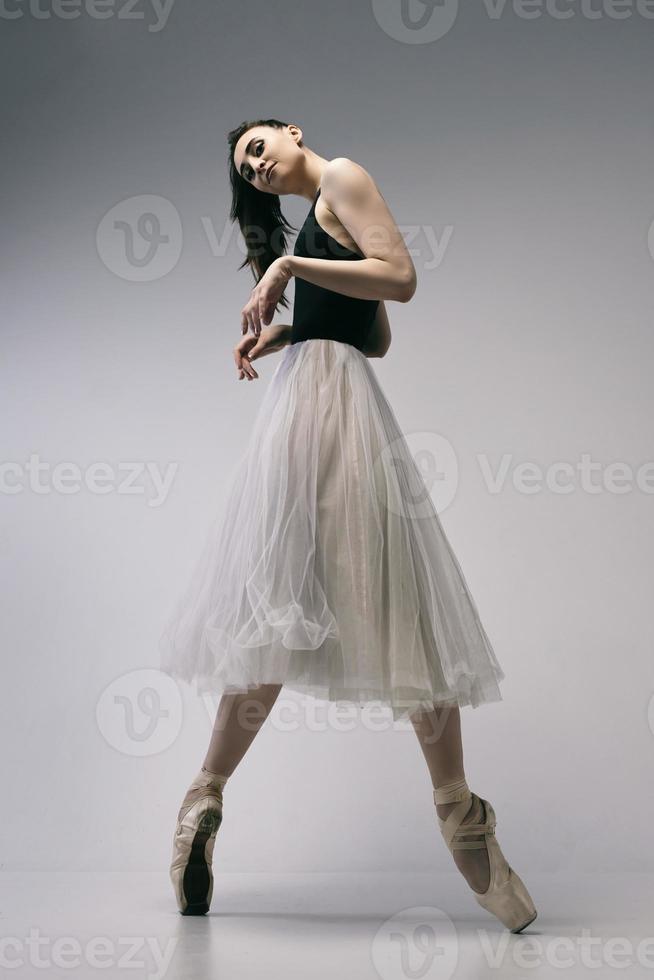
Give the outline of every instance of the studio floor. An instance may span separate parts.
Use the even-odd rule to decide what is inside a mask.
[[[166,871],[154,873],[0,872],[0,973],[15,980],[56,977],[113,978],[256,980],[399,980],[500,977],[654,977],[654,876],[642,874],[524,875],[540,914],[523,934],[511,935],[495,918],[478,907],[458,873],[430,874],[363,873],[217,874],[210,914],[199,918],[179,915]]]

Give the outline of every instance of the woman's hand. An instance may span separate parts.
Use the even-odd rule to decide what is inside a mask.
[[[244,335],[250,327],[256,338],[261,333],[262,325],[266,325],[272,320],[277,305],[292,275],[290,265],[289,256],[283,256],[274,260],[253,289],[250,298],[241,313],[241,327]]]
[[[239,373],[238,381],[247,376],[249,380],[260,377],[250,363],[255,359],[280,350],[290,343],[291,325],[277,324],[262,330],[258,338],[250,334],[241,339],[233,350],[236,366]]]

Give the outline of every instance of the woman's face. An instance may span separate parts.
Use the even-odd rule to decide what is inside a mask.
[[[301,130],[295,126],[287,126],[283,129],[264,126],[255,126],[243,133],[236,144],[234,152],[234,163],[241,176],[254,187],[262,192],[280,195],[289,192],[289,176],[297,165],[302,154],[297,142],[301,137]]]

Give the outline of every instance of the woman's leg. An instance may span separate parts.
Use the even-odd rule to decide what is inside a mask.
[[[245,693],[233,694],[222,694],[203,768],[213,773],[231,776],[268,716],[282,688],[281,684],[266,684]]]
[[[222,821],[224,787],[267,717],[283,685],[263,685],[240,694],[222,694],[204,764],[188,788],[178,814],[170,872],[179,910],[186,915],[200,915],[208,912],[213,892],[213,880],[212,862],[216,836]]]
[[[434,789],[459,779],[465,778],[459,706],[435,706],[432,711],[415,713],[411,719],[429,770]],[[485,847],[476,849],[455,849],[453,853],[454,861],[472,889],[481,893],[487,890],[490,880],[489,861],[487,851]],[[479,822],[482,816],[479,805],[474,800],[465,818],[464,823]],[[437,815],[445,820],[457,803],[436,805]],[[483,839],[483,834],[468,838],[472,840]]]

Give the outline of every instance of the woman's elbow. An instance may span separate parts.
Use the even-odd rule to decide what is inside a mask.
[[[417,286],[417,278],[415,268],[411,266],[410,270],[402,277],[398,291],[397,300],[403,303],[409,302],[415,293]]]

